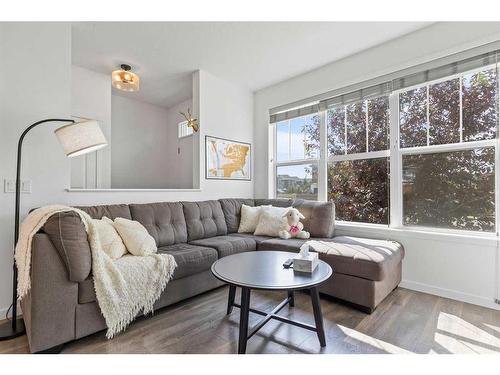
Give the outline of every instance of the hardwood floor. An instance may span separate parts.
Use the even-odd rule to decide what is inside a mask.
[[[493,310],[409,290],[398,287],[370,316],[345,305],[325,298],[321,299],[327,342],[326,348],[321,348],[315,333],[275,321],[271,321],[248,341],[247,353],[500,353],[500,311]],[[146,319],[141,318],[130,326],[127,331],[112,340],[106,340],[104,331],[68,344],[62,353],[237,353],[239,309],[234,308],[232,314],[225,316],[228,287],[223,287],[156,312],[154,316]],[[280,314],[305,322],[314,323],[309,296],[297,292],[295,307],[286,307]],[[268,311],[284,298],[284,293],[253,291],[250,305]],[[27,340],[24,336],[13,340],[0,342],[0,353],[28,353]],[[259,320],[260,316],[250,315],[250,326]],[[235,299],[239,302],[239,293]]]

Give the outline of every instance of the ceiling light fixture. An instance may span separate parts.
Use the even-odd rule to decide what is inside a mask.
[[[130,92],[134,92],[139,91],[140,87],[140,80],[139,76],[131,71],[131,66],[126,64],[121,64],[121,69],[112,72],[112,86],[119,90]]]

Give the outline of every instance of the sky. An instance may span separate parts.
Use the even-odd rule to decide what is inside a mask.
[[[277,161],[283,161],[305,159],[305,151],[304,144],[305,136],[302,130],[306,122],[312,122],[312,116],[306,116],[297,118],[277,123],[277,149],[276,153],[277,157]]]

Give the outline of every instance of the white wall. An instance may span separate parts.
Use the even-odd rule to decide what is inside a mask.
[[[161,107],[116,95],[112,95],[112,134],[111,143],[113,147],[112,153],[111,188],[169,188],[173,187],[170,182],[173,179],[169,175],[170,164],[169,159],[169,149],[175,147],[176,141],[169,137],[167,118],[167,110]]]
[[[71,26],[65,23],[0,23],[0,179],[15,179],[16,148],[19,136],[28,125],[46,118],[70,118],[71,112]],[[68,200],[64,188],[68,187],[70,179],[70,162],[65,156],[53,133],[55,129],[63,124],[49,124],[41,124],[27,135],[24,145],[22,178],[32,180],[32,194],[22,194],[22,209],[23,217],[29,208],[52,203],[64,202]],[[5,309],[10,305],[11,293],[14,216],[14,193],[3,193],[3,187],[0,196],[0,319],[4,316]]]
[[[204,143],[198,140],[205,134],[230,138],[253,143],[253,96],[251,92],[202,71],[195,74],[193,97],[194,116],[200,118],[200,132],[193,138],[195,158],[199,154],[203,158],[202,167],[192,174],[196,185],[199,181],[200,189],[178,191],[67,192],[70,182],[70,162],[64,155],[53,133],[58,125],[50,124],[33,130],[26,140],[25,146],[23,178],[33,180],[33,192],[22,196],[23,217],[29,208],[55,203],[82,205],[141,202],[215,199],[225,197],[253,197],[253,182],[237,181],[208,181],[204,179]],[[22,23],[18,24],[0,23],[0,150],[0,178],[15,178],[15,155],[17,140],[22,131],[30,124],[41,119],[51,117],[69,117],[71,113],[71,26],[64,23]],[[0,317],[4,314],[11,301],[14,194],[0,193]]]
[[[72,116],[80,118],[90,118],[98,121],[103,133],[108,141],[108,146],[102,149],[79,158],[71,158],[71,187],[76,188],[111,188],[111,152],[112,148],[111,139],[111,79],[110,75],[99,73],[73,65],[71,70],[72,74],[71,111]]]
[[[392,41],[256,92],[254,98],[255,187],[255,197],[268,197],[269,159],[269,136],[268,113],[269,109],[389,73],[437,58],[500,39],[500,23],[439,23]],[[496,257],[496,241],[430,234],[415,233],[411,231],[371,230],[364,228],[349,227],[338,230],[337,234],[368,235],[385,238],[393,238],[402,242],[406,249],[406,256],[403,266],[403,286],[499,309],[493,301],[497,292],[498,263]]]

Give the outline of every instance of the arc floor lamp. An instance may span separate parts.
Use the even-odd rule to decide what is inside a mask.
[[[92,120],[80,122],[76,122],[70,119],[46,119],[37,122],[29,126],[21,135],[18,142],[17,157],[16,182],[15,199],[15,220],[14,243],[14,249],[17,244],[19,235],[20,195],[21,176],[22,144],[27,133],[35,127],[42,124],[52,122],[64,122],[68,124],[56,129],[55,133],[67,157],[72,157],[82,155],[99,149],[107,146],[107,142],[97,122]],[[12,315],[12,319],[0,325],[0,341],[14,338],[24,334],[25,328],[23,320],[17,318],[17,267],[14,259],[13,266]]]

